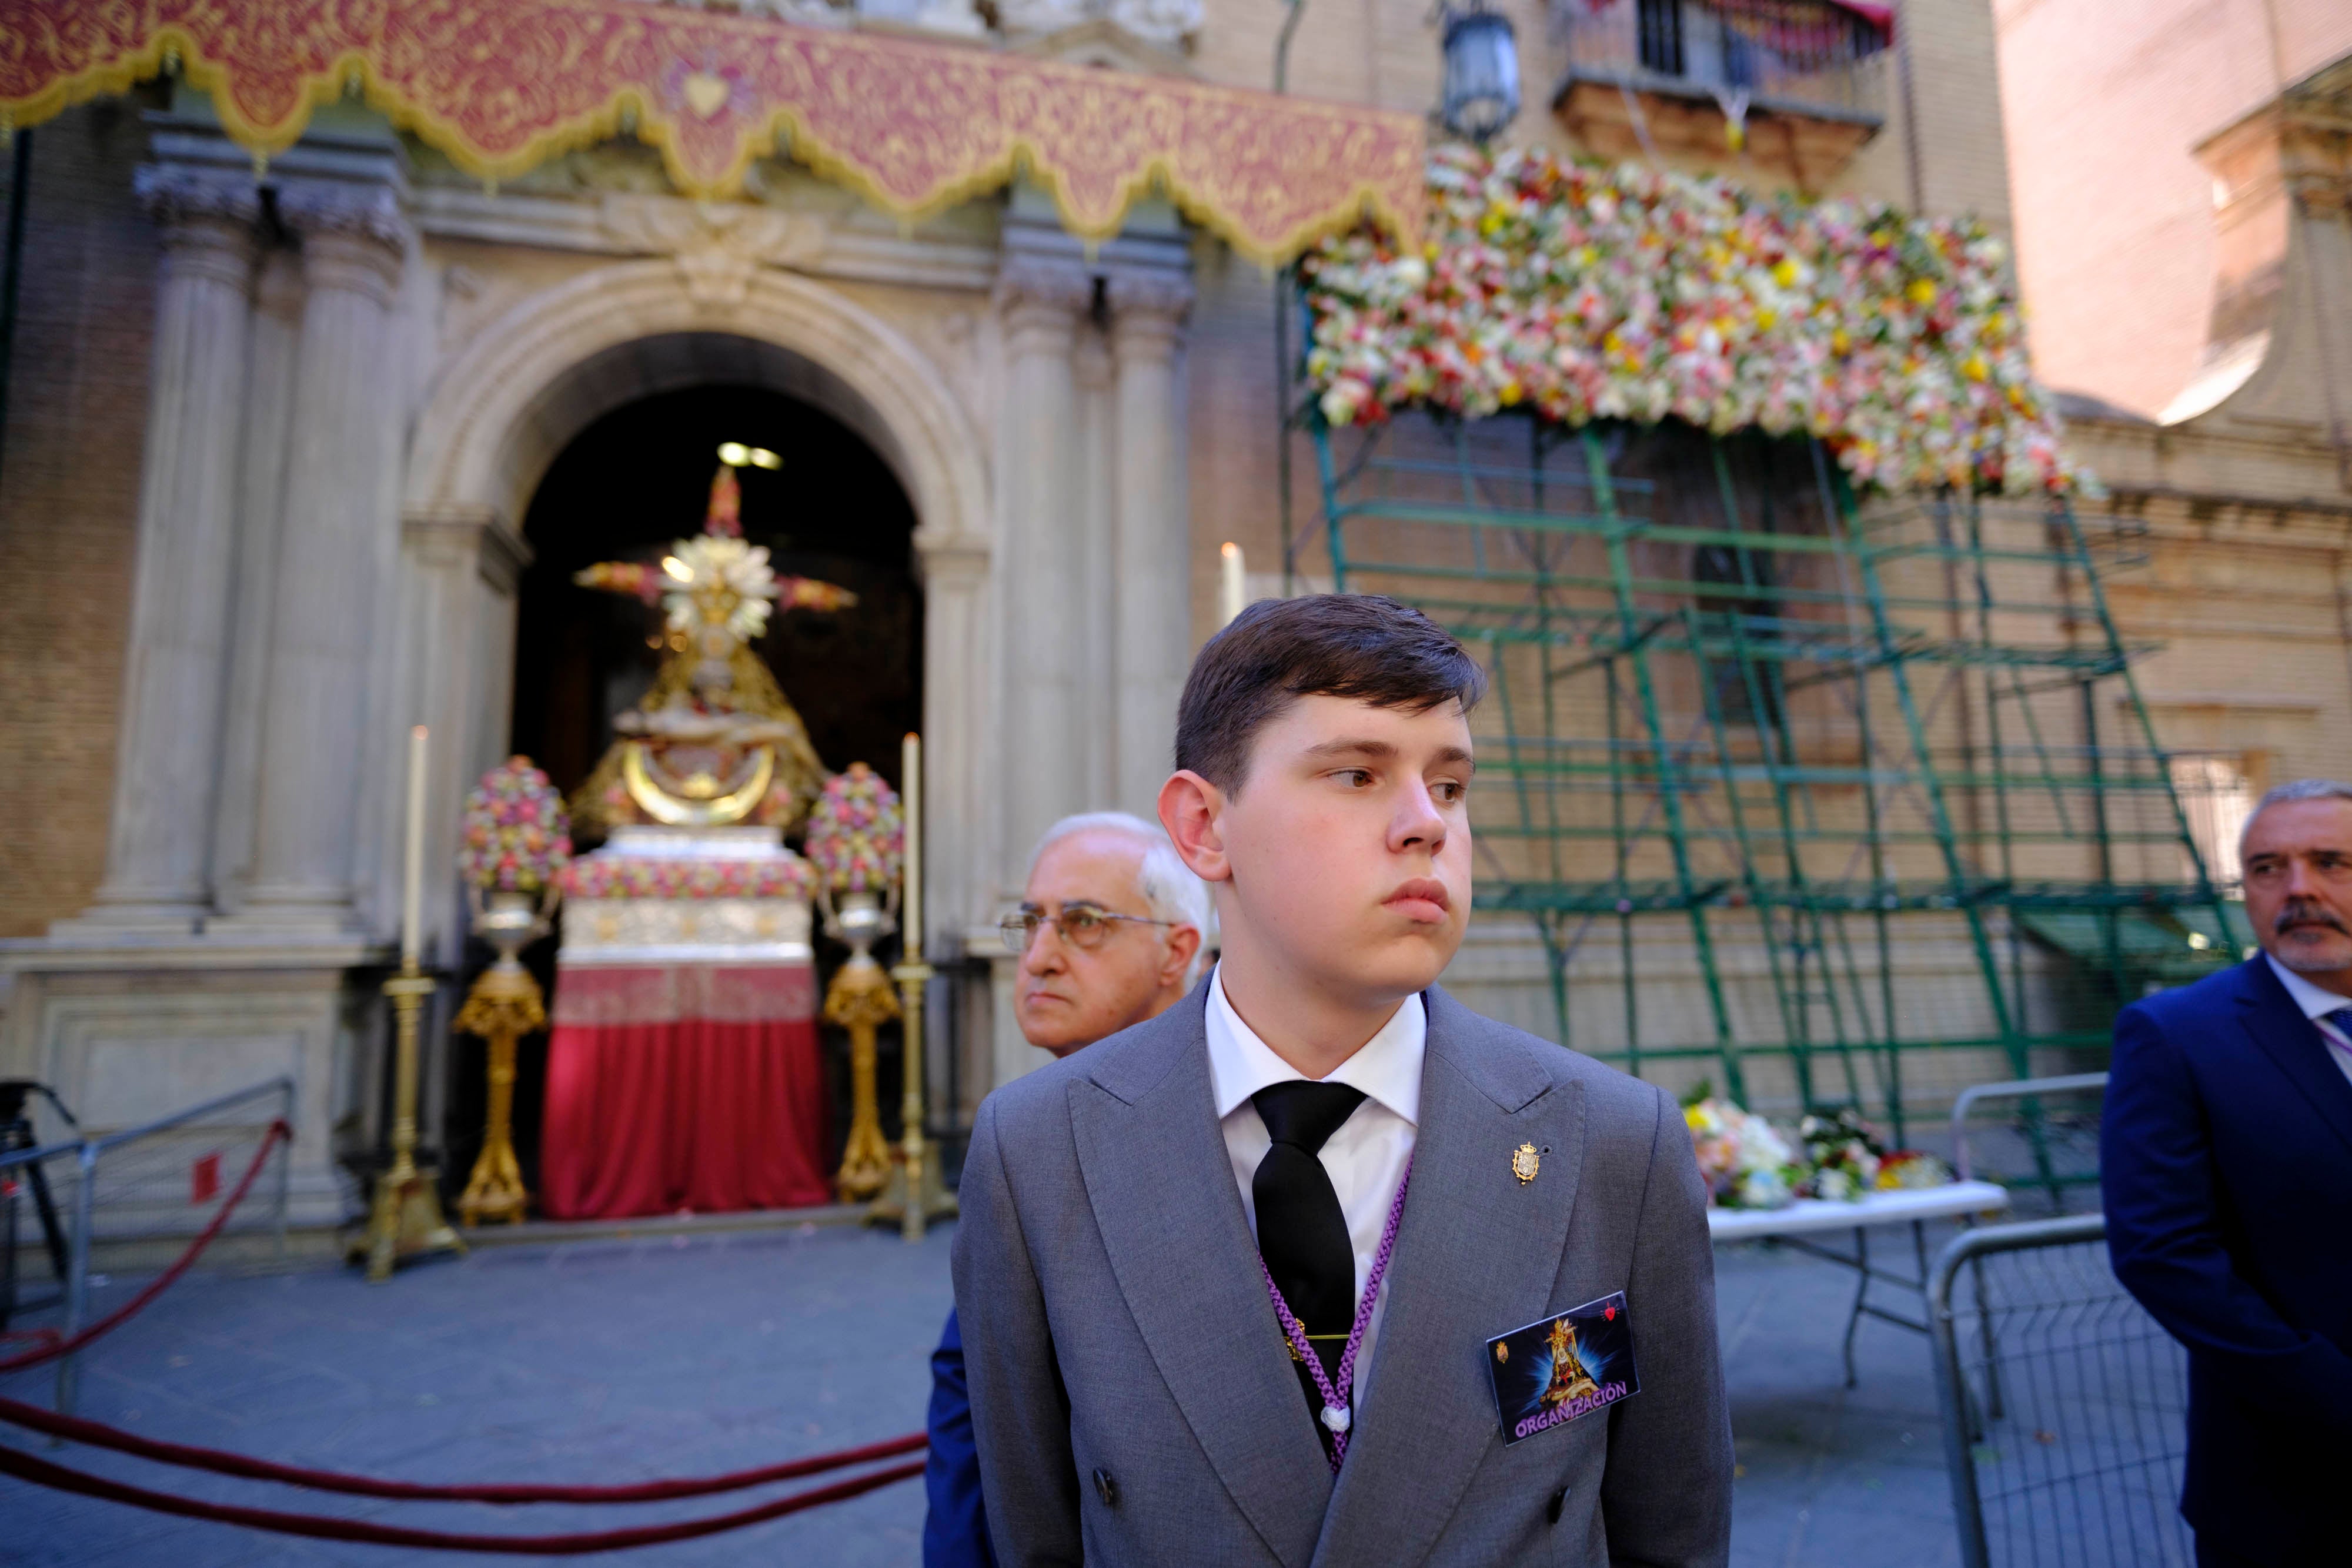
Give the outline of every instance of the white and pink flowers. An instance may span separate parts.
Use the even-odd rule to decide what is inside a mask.
[[[544,772],[519,755],[486,773],[466,799],[458,870],[467,883],[485,892],[539,892],[557,876],[572,857],[568,821],[562,800]]]
[[[1325,418],[1335,426],[1374,421],[1415,405],[1476,418],[1519,406],[1558,422],[1682,420],[1719,433],[1744,427],[1822,437],[1859,486],[1887,490],[1946,487],[2008,494],[2067,491],[2085,482],[2065,456],[2050,399],[2033,381],[2004,244],[1972,219],[1907,217],[1880,201],[1843,198],[1814,203],[1759,193],[1720,178],[1563,162],[1539,148],[1495,152],[1449,146],[1432,154],[1428,235],[1420,254],[1400,252],[1391,237],[1367,229],[1328,240],[1300,261],[1314,326],[1307,369]]]

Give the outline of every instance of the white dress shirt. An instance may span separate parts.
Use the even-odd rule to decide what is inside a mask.
[[[1346,1218],[1355,1261],[1355,1293],[1359,1307],[1398,1186],[1415,1145],[1426,1024],[1423,1001],[1409,995],[1381,1030],[1322,1082],[1352,1085],[1366,1096],[1318,1152]],[[1305,1079],[1260,1039],[1234,1009],[1223,988],[1221,965],[1211,986],[1204,1022],[1216,1111],[1253,1238],[1256,1233],[1253,1183],[1257,1167],[1272,1141],[1250,1096],[1266,1085]],[[1390,1290],[1384,1284],[1358,1353],[1351,1403],[1360,1405]]]
[[[2352,1081],[2352,1039],[2327,1019],[2327,1014],[2352,1007],[2352,998],[2326,990],[2282,964],[2275,956],[2264,952],[2265,960],[2304,1014],[2315,1023],[2336,1067]]]

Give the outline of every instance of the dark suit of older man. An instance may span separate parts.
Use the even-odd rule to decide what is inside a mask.
[[[2102,1133],[2102,1184],[2111,1255],[2119,1279],[2189,1354],[2189,1452],[2181,1511],[2196,1532],[2200,1563],[2278,1568],[2346,1560],[2341,1501],[2352,1456],[2352,791],[2309,780],[2272,792],[2249,822],[2242,849],[2249,916],[2265,951],[2225,972],[2133,1005],[2118,1019]]]

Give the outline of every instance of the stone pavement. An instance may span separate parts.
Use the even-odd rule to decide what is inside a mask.
[[[271,1276],[196,1273],[87,1355],[81,1413],[162,1437],[319,1467],[420,1479],[598,1482],[715,1473],[889,1437],[920,1426],[929,1354],[950,1300],[947,1231],[914,1248],[887,1234],[811,1228],[496,1248],[415,1268],[382,1289],[332,1268]],[[1957,1561],[1924,1340],[1881,1324],[1864,1325],[1860,1387],[1844,1391],[1837,1352],[1852,1277],[1799,1256],[1747,1247],[1718,1253],[1719,1301],[1740,1463],[1732,1563],[1738,1568],[1933,1568]],[[16,1568],[480,1563],[524,1561],[268,1537],[0,1481],[0,1563]],[[603,1509],[384,1503],[177,1472],[0,1427],[0,1438],[73,1467],[188,1495],[459,1531],[546,1534],[730,1511],[789,1488],[671,1504]],[[645,1568],[780,1561],[850,1568],[916,1562],[922,1502],[918,1481],[740,1531],[599,1559]],[[53,1381],[46,1372],[0,1379],[0,1394],[47,1404]],[[100,1310],[128,1291],[121,1281],[99,1294]]]

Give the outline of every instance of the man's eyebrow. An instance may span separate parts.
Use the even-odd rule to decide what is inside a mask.
[[[1312,759],[1343,756],[1392,758],[1399,754],[1399,748],[1392,743],[1372,738],[1340,737],[1308,747],[1305,755]]]
[[[1469,764],[1475,770],[1475,759],[1469,748],[1458,747],[1448,747],[1440,750],[1432,760],[1437,763],[1459,763]]]

